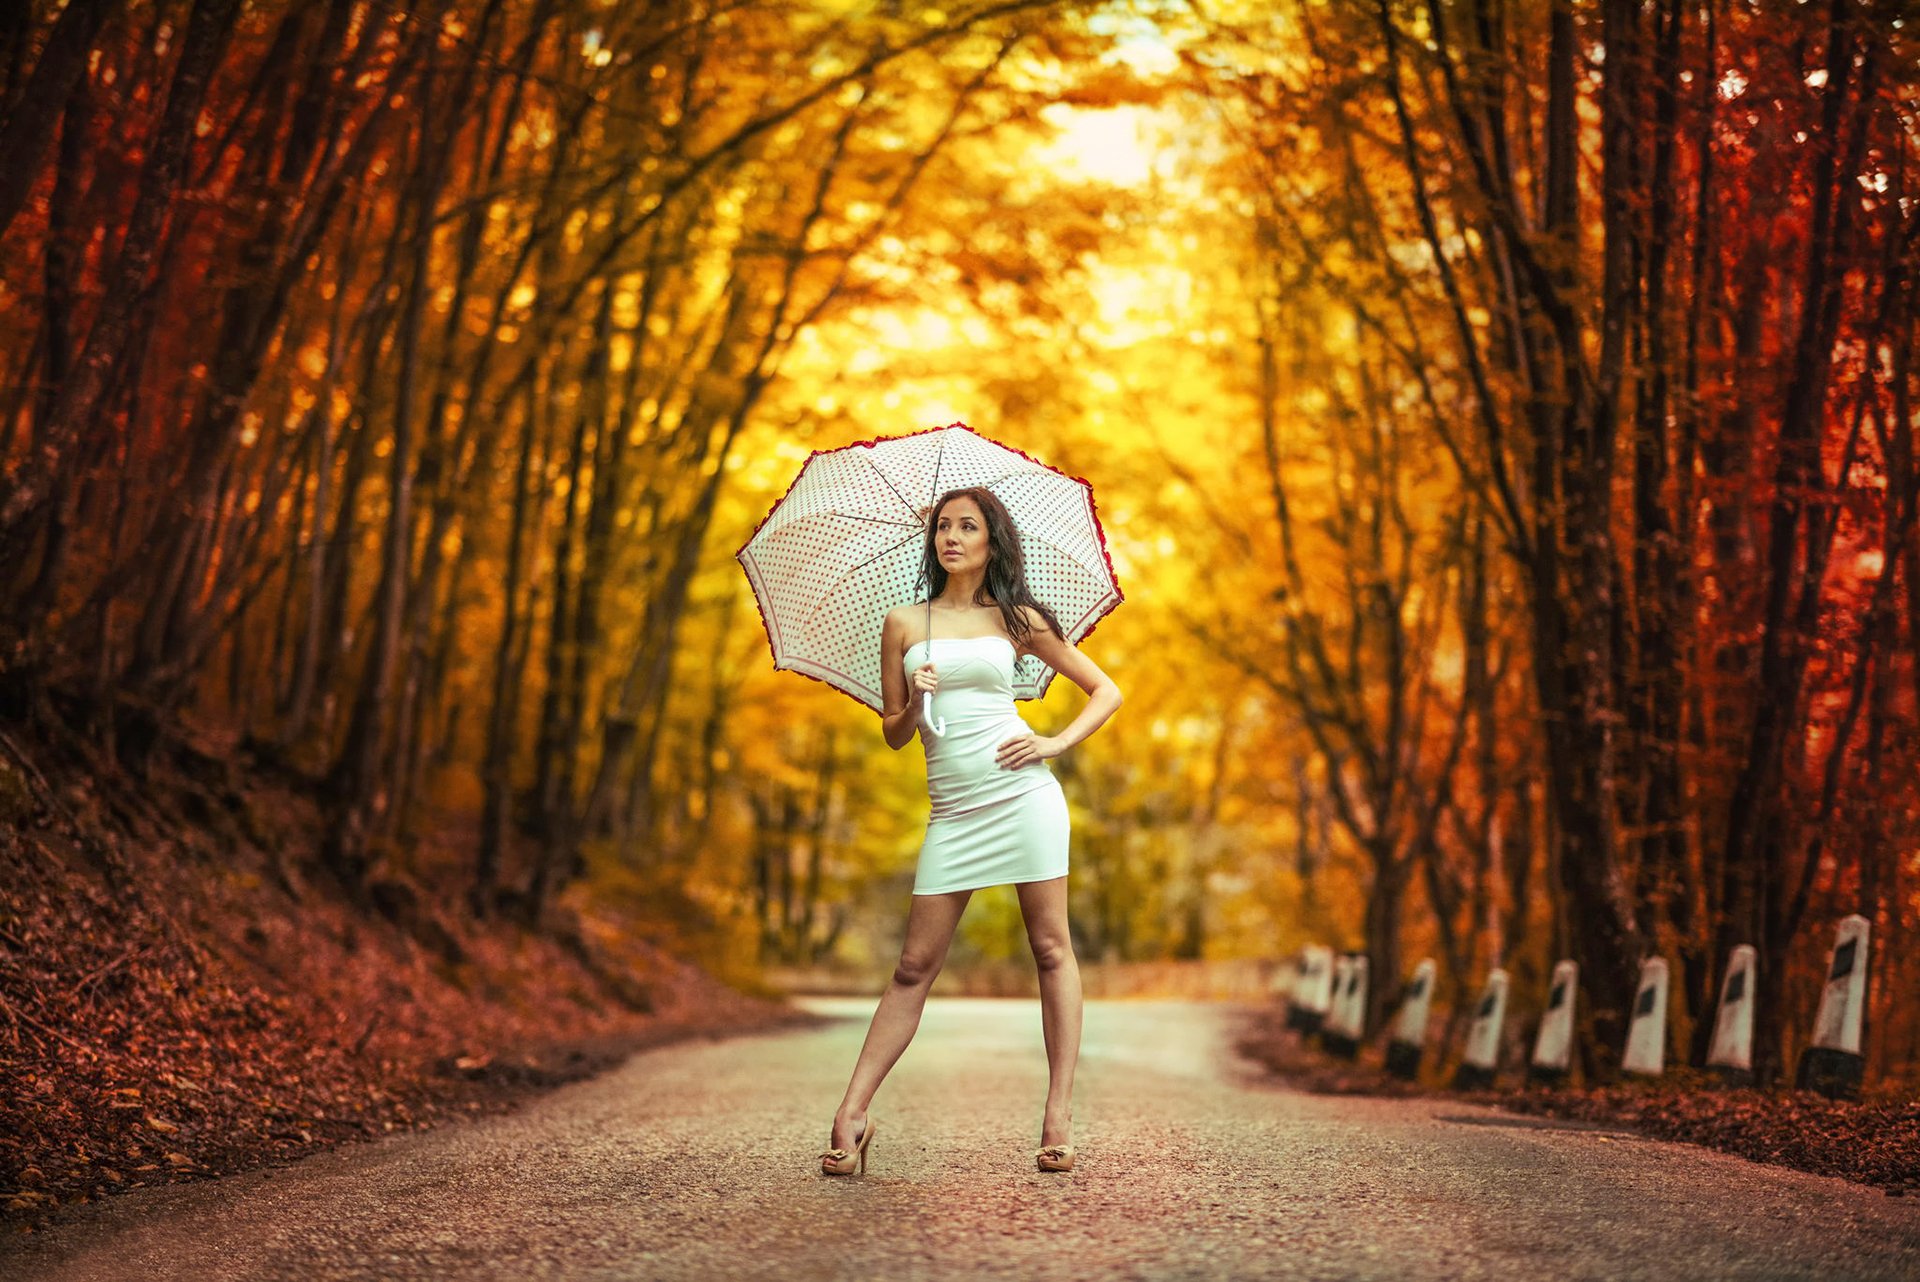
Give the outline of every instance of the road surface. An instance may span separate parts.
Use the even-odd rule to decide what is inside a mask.
[[[574,1279],[1099,1279],[1920,1278],[1920,1199],[1894,1199],[1872,1189],[1580,1124],[1511,1116],[1442,1099],[1386,1100],[1308,1096],[1272,1082],[1230,1050],[1243,1010],[1182,1002],[1101,1001],[1088,1004],[1075,1111],[1078,1170],[1061,1176],[1034,1170],[1046,1074],[1036,1002],[938,998],[872,1108],[877,1124],[866,1177],[826,1178],[816,1161],[874,1001],[830,999],[805,1004],[843,1018],[825,1026],[661,1047],[596,1079],[562,1088],[511,1114],[341,1148],[280,1169],[128,1193],[51,1232],[0,1245],[0,1277],[71,1280]]]

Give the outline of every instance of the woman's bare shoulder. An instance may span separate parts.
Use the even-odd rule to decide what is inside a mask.
[[[1017,656],[1022,658],[1031,657],[1038,657],[1032,643],[1039,637],[1045,636],[1049,630],[1044,618],[1030,606],[1018,605],[1014,608],[1027,630],[1021,638],[1009,636],[1008,640],[1013,644]]]
[[[883,645],[893,657],[902,658],[909,647],[910,638],[918,634],[913,615],[914,605],[908,604],[890,608],[883,618],[882,639]]]
[[[888,610],[883,619],[882,641],[896,652],[904,650],[904,640],[907,628],[907,612],[910,607],[898,606]]]
[[[1017,607],[1027,626],[1034,630],[1043,634],[1048,634],[1054,631],[1040,611],[1032,606],[1023,604]]]

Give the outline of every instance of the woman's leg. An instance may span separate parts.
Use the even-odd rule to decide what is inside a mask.
[[[1049,1066],[1049,1085],[1040,1144],[1045,1145],[1071,1142],[1071,1097],[1082,1026],[1082,992],[1080,976],[1069,933],[1067,876],[1018,884],[1016,888],[1038,974],[1042,1011],[1043,1031]]]
[[[853,1149],[873,1095],[914,1036],[932,983],[943,965],[952,937],[972,893],[971,889],[938,894],[913,896],[899,963],[873,1017],[844,1098],[835,1116],[830,1147]]]

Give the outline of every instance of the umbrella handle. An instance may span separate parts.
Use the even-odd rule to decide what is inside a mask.
[[[923,724],[935,734],[943,737],[946,732],[945,719],[941,718],[936,725],[932,710],[932,690],[923,692],[923,705],[924,711]]]

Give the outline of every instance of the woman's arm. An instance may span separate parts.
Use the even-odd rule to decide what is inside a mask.
[[[1090,696],[1080,713],[1059,733],[1051,736],[1017,735],[1000,745],[997,762],[1010,768],[1057,756],[1090,736],[1120,708],[1124,699],[1118,685],[1088,657],[1051,629],[1036,611],[1022,607],[1032,628],[1025,649],[1074,682]]]
[[[897,752],[914,738],[918,725],[918,690],[911,686],[903,669],[904,648],[899,644],[904,638],[904,626],[897,609],[888,613],[883,624],[881,667],[883,703],[886,710],[882,715],[883,736],[889,747]],[[931,665],[923,665],[923,670],[930,669]]]

